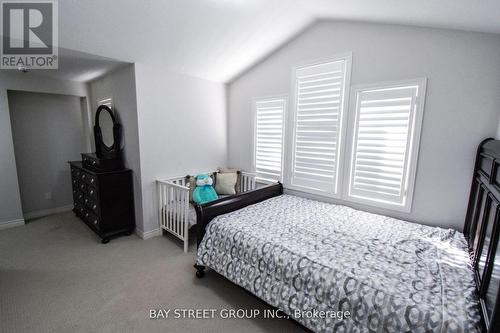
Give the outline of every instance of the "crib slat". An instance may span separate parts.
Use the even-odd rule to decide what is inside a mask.
[[[162,219],[161,220],[163,208],[162,201],[162,196],[161,192],[162,184],[157,182],[158,203],[158,215],[160,219],[160,226],[163,226]]]
[[[165,208],[163,212],[163,218],[165,226],[168,228],[168,219],[167,215],[170,207],[169,206],[168,202],[167,191],[168,187],[167,186],[163,186],[162,193],[163,191],[163,204]]]
[[[189,210],[188,212],[189,206],[189,191],[188,191],[184,193],[184,206],[183,204],[184,210],[184,252],[188,252],[188,235],[189,229],[188,218]]]
[[[180,212],[181,218],[180,217],[181,223],[181,230],[180,230],[183,241],[185,236],[184,231],[184,224],[186,224],[186,216],[184,213],[184,204],[187,202],[185,202],[183,193],[179,193],[180,197],[180,199],[179,200],[181,204],[179,208],[180,208]]]
[[[178,196],[179,190],[177,189],[175,189],[175,203],[176,201],[175,210],[175,229],[177,234],[179,234],[179,200]]]
[[[177,199],[178,190],[176,187],[174,190],[173,188],[174,194],[174,231],[178,234],[178,197]]]
[[[170,208],[169,209],[169,220],[170,228],[172,227],[173,213],[173,188],[168,188],[168,200]]]
[[[165,190],[166,186],[163,184],[161,184],[161,198],[162,216],[162,225],[165,227],[167,227],[166,222],[166,213],[168,209],[165,196]]]

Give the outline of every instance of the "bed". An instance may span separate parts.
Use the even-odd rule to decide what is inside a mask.
[[[198,250],[196,266],[198,278],[203,276],[206,266],[275,307],[283,311],[304,326],[315,332],[383,332],[499,332],[500,328],[497,302],[500,282],[500,260],[495,260],[498,255],[500,176],[497,172],[500,161],[500,141],[488,140],[479,145],[464,233],[416,224],[355,210],[348,207],[324,203],[284,194],[280,183],[197,207]],[[312,310],[349,311],[351,316],[342,320],[330,317],[309,317],[300,315]]]

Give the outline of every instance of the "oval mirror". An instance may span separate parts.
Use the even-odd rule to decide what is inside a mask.
[[[99,124],[101,128],[102,138],[102,140],[105,146],[111,149],[114,143],[113,132],[113,125],[114,125],[113,121],[109,112],[104,111],[100,113],[99,118]]]

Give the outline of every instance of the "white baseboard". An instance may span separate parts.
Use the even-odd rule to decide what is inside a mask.
[[[69,211],[73,209],[73,205],[68,205],[64,206],[48,209],[37,211],[31,212],[24,214],[24,219],[27,220],[33,219],[46,216],[64,212]]]
[[[0,222],[0,230],[14,227],[21,226],[25,225],[25,220],[23,219],[19,219],[15,220],[3,222]]]
[[[137,228],[136,228],[135,232],[140,238],[144,240],[158,236],[161,236],[162,234],[161,228],[159,228],[149,231],[145,232]]]

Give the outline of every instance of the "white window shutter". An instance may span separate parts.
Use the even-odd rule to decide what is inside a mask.
[[[284,115],[286,107],[286,100],[283,98],[273,98],[255,101],[255,137],[254,166],[256,174],[256,179],[265,182],[273,182],[282,180],[283,148],[284,124]]]
[[[352,106],[354,119],[349,129],[353,135],[348,184],[348,198],[389,208],[400,207],[404,210],[409,210],[411,202],[409,200],[413,193],[413,184],[415,175],[419,136],[423,109],[422,84],[414,81],[404,83],[372,86],[368,88],[355,89],[355,100]]]
[[[103,99],[99,101],[98,102],[98,106],[103,105],[105,105],[112,109],[113,107],[113,102],[112,98],[105,98],[107,99]]]
[[[337,194],[340,163],[340,152],[346,82],[346,77],[349,71],[350,59],[343,58],[341,59],[298,68],[295,71],[295,96],[292,161],[289,187],[300,190],[315,193]]]

